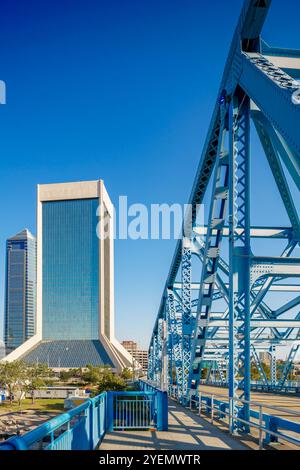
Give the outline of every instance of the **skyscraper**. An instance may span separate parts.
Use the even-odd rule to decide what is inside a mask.
[[[131,358],[128,352],[119,344],[114,335],[114,284],[113,261],[113,207],[102,180],[95,181],[39,185],[37,201],[37,323],[36,336],[7,359],[11,360],[21,358],[29,362],[44,362],[55,368],[83,367],[88,364],[101,365],[108,365],[117,370],[131,364]],[[105,230],[110,236],[103,237]]]
[[[36,238],[26,229],[6,241],[6,277],[5,300],[5,316],[4,339],[7,354],[18,347],[35,334],[36,304]]]

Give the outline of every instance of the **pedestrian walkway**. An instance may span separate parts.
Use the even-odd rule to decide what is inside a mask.
[[[247,450],[245,446],[224,432],[189,410],[181,406],[171,399],[169,402],[169,429],[166,433],[154,430],[144,431],[115,431],[106,434],[99,450],[112,450],[191,450]]]

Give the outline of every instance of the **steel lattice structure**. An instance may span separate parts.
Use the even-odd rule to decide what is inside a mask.
[[[300,190],[300,106],[294,98],[300,87],[300,51],[269,47],[261,38],[261,32],[272,0],[247,0],[244,4],[233,38],[200,162],[189,202],[191,206],[192,232],[184,235],[177,245],[165,286],[149,349],[149,379],[165,387],[176,384],[179,397],[183,402],[198,393],[204,364],[210,364],[207,382],[217,374],[221,383],[229,383],[229,397],[250,399],[250,376],[251,362],[256,366],[262,383],[270,389],[283,389],[300,346],[300,286],[296,279],[300,277],[300,259],[296,252],[300,239],[300,222],[287,175]],[[290,223],[289,227],[259,227],[251,225],[250,209],[251,191],[250,178],[251,164],[250,137],[254,129],[259,138]],[[278,255],[255,255],[255,243],[262,238],[278,242]],[[209,215],[205,227],[197,226],[197,211],[207,192],[209,183],[211,188]],[[289,347],[288,358],[279,377],[276,368],[276,347]],[[269,353],[271,370],[269,379],[258,356],[261,351]],[[231,414],[249,419],[249,406],[235,404]],[[279,306],[269,305],[270,296],[280,292]],[[202,267],[195,270],[196,282],[192,280],[193,264],[200,261]],[[232,419],[232,430],[248,431]],[[216,312],[213,305],[222,301],[221,312]],[[225,243],[227,247],[226,257],[221,254]]]

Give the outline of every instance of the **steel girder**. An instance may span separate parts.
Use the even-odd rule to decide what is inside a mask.
[[[160,351],[158,340],[161,319],[167,321],[169,369],[168,377],[171,382],[175,372],[180,398],[185,399],[197,393],[201,380],[201,370],[204,360],[213,361],[222,372],[221,362],[229,356],[229,395],[236,400],[232,411],[231,430],[247,432],[247,427],[238,423],[237,417],[249,418],[249,405],[236,401],[250,398],[250,367],[252,358],[260,373],[262,381],[270,386],[284,386],[300,346],[300,315],[294,313],[300,298],[284,300],[284,304],[277,307],[269,304],[270,293],[299,293],[300,287],[291,278],[300,277],[300,259],[292,255],[300,239],[299,215],[286,176],[287,170],[298,189],[300,185],[300,107],[292,101],[292,95],[300,86],[288,73],[300,58],[300,51],[295,51],[271,48],[261,40],[260,35],[271,1],[247,0],[244,4],[230,49],[204,148],[189,201],[192,207],[192,222],[195,226],[198,205],[203,202],[209,181],[213,178],[209,217],[207,227],[195,227],[188,241],[184,238],[178,242],[164,289],[149,349],[151,359],[149,377],[153,375],[154,351]],[[250,164],[250,118],[252,118],[290,222],[290,227],[250,227],[250,186],[249,182]],[[255,256],[256,238],[268,238],[287,241],[286,249],[279,248],[279,256]],[[276,380],[276,348],[283,345],[291,346],[287,362],[280,378]],[[258,355],[260,351],[269,351],[272,357],[270,383],[267,378]],[[201,259],[202,273],[197,282],[191,282],[191,269],[194,257]],[[225,236],[229,242],[229,253],[227,262],[220,255]],[[163,371],[162,362],[156,359],[156,374]],[[222,303],[221,309],[213,310],[217,299]],[[181,266],[182,280],[177,278]]]
[[[230,235],[229,242],[229,303],[229,397],[234,399],[232,412],[231,429],[233,433],[237,427],[244,426],[234,419],[241,415],[242,419],[249,421],[250,415],[249,403],[238,402],[239,398],[250,402],[250,264],[251,251],[250,246],[250,109],[250,99],[239,90],[233,98],[230,108],[229,115],[230,153],[230,188],[229,193],[230,197],[229,212]]]
[[[222,231],[225,223],[225,219],[228,197],[228,182],[229,174],[228,155],[224,150],[224,140],[225,110],[223,105],[220,112],[221,122],[217,150],[217,154],[216,167],[213,185],[211,204],[209,214],[209,223],[204,252],[203,257],[203,263],[195,325],[194,340],[192,344],[191,361],[191,367],[189,377],[189,388],[195,390],[198,388],[201,377],[201,373],[200,369],[204,351],[207,332],[207,328],[204,324],[209,321],[212,305],[220,252],[220,248],[222,240]],[[216,231],[216,235],[211,234],[214,229]]]
[[[183,391],[183,365],[182,342],[182,329],[181,320],[176,313],[174,293],[170,290],[168,290],[167,313],[168,335],[172,348],[172,355],[174,359],[174,364],[176,376],[176,382],[178,390],[178,394],[179,398],[182,397]]]
[[[183,240],[182,251],[182,396],[183,398],[187,397],[188,384],[188,380],[191,364],[191,342],[192,326],[191,283],[191,271],[192,261],[191,240],[185,237]]]

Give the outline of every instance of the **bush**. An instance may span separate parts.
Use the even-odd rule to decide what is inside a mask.
[[[100,379],[98,387],[98,393],[102,393],[106,391],[124,391],[126,388],[126,382],[121,376],[115,375],[110,371],[108,370],[104,370]]]

